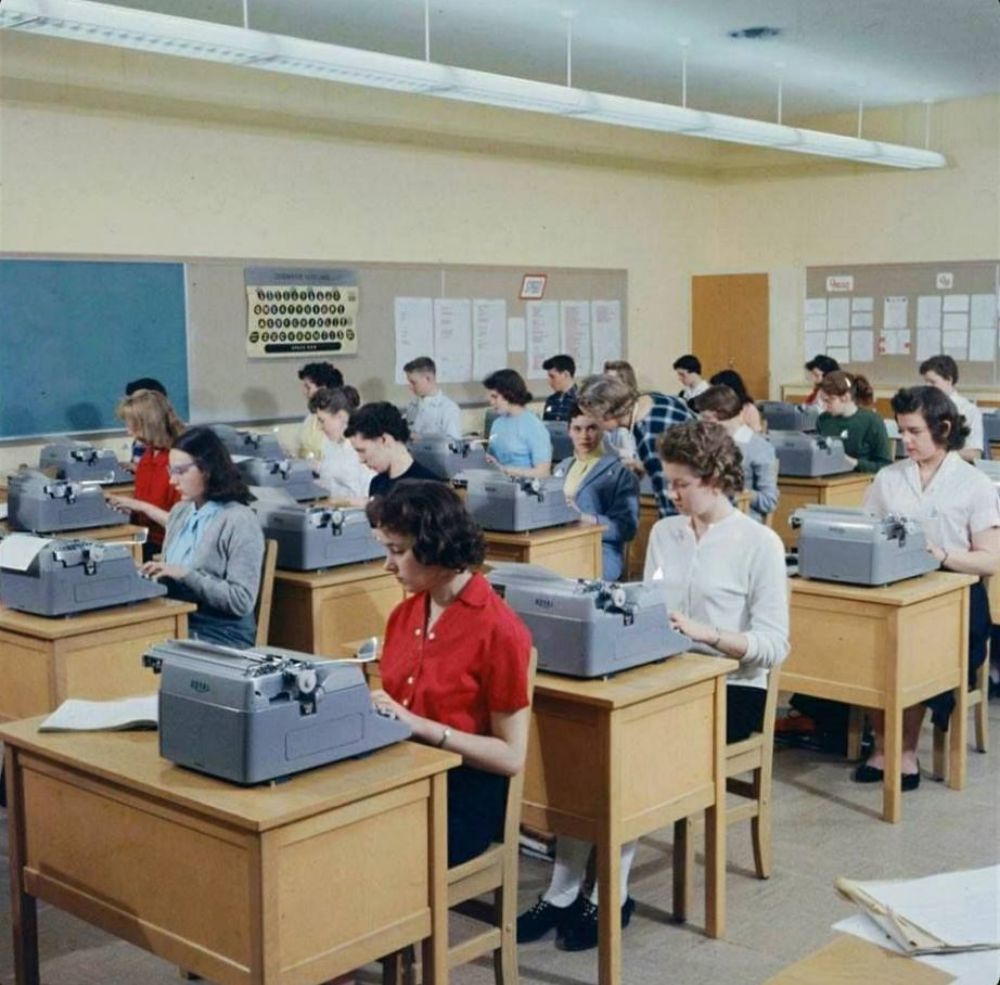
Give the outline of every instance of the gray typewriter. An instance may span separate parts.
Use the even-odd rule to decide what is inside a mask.
[[[582,678],[604,677],[632,667],[664,659],[692,648],[692,640],[670,628],[662,589],[652,583],[613,583],[600,580],[580,580],[568,579],[538,565],[502,564],[493,568],[487,576],[494,588],[529,627],[538,655],[538,666],[540,670]]]
[[[774,448],[778,461],[778,476],[799,477],[817,477],[853,472],[853,467],[847,461],[842,439],[792,431],[771,431],[765,436]]]
[[[927,550],[923,530],[916,520],[892,515],[882,518],[870,516],[860,509],[810,506],[795,511],[790,518],[791,527],[799,529],[798,550],[798,574],[804,578],[871,586],[879,586],[922,575],[940,566]]]
[[[344,759],[360,756],[410,737],[409,725],[375,710],[360,662],[332,660],[274,647],[240,650],[197,641],[173,640],[150,647],[142,662],[161,675],[159,698],[159,754],[179,765],[240,784],[257,784]]]
[[[220,439],[231,456],[245,456],[269,459],[281,459],[287,457],[274,434],[240,429],[224,424],[212,424],[211,429]]]
[[[168,594],[166,586],[140,575],[130,549],[122,544],[78,539],[60,539],[44,540],[25,534],[11,534],[0,543],[0,603],[9,608],[48,617],[70,615],[95,609],[138,602]]]
[[[1000,461],[985,459],[979,459],[974,462],[974,466],[988,477],[993,483],[1000,491]]]
[[[98,449],[84,441],[60,440],[43,446],[40,452],[39,469],[56,478],[74,481],[86,481],[101,484],[127,484],[134,481],[133,475],[120,464],[112,449]]]
[[[781,401],[762,401],[757,404],[759,412],[766,423],[768,431],[794,431],[811,432],[816,430],[816,424],[819,414],[819,408],[808,407]]]
[[[297,501],[311,501],[328,497],[328,490],[319,484],[309,462],[303,459],[287,458],[271,458],[249,457],[238,461],[237,466],[246,483],[250,486],[276,488],[285,490],[291,498]]]
[[[1000,442],[1000,408],[993,409],[983,409],[982,414],[984,437],[987,444],[987,448],[983,449],[985,455],[989,456],[989,443]]]
[[[524,532],[536,529],[576,522],[580,515],[568,505],[564,492],[564,477],[526,478],[510,477],[497,470],[469,470],[455,476],[457,481],[465,481],[467,486],[466,508],[477,524],[484,530],[503,532]]]
[[[313,570],[384,558],[386,549],[375,537],[363,510],[292,504],[275,506],[254,504],[266,539],[278,541],[277,566],[282,569],[299,570]]]
[[[441,478],[450,479],[460,472],[469,469],[489,469],[484,443],[482,439],[472,438],[452,438],[445,435],[427,435],[415,439],[410,443],[409,450],[415,461]]]
[[[40,471],[23,468],[8,477],[8,521],[11,530],[42,533],[125,524],[129,518],[128,514],[114,508],[107,503],[103,491],[96,485],[50,478]]]

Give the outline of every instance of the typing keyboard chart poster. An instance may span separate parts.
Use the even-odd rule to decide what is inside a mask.
[[[359,292],[357,271],[341,269],[246,268],[247,321],[246,352],[252,358],[269,358],[328,353],[353,356],[358,350],[358,320]]]

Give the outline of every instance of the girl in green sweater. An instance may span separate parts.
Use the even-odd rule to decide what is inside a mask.
[[[838,370],[827,374],[819,384],[819,395],[824,408],[817,421],[817,430],[820,435],[839,438],[843,441],[847,459],[857,472],[874,473],[893,462],[892,447],[883,421],[875,411],[869,409],[874,400],[874,389],[865,377]]]

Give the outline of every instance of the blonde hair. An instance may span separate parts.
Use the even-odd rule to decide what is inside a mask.
[[[123,421],[143,443],[158,449],[169,449],[184,430],[184,425],[165,396],[156,391],[144,389],[140,389],[120,401],[116,409],[116,416]]]
[[[586,413],[600,421],[613,418],[620,419],[630,414],[638,399],[638,392],[619,378],[602,375],[588,377],[581,385],[576,401]]]
[[[634,391],[638,392],[638,385],[636,373],[630,362],[622,360],[609,360],[604,363],[603,370],[604,375],[610,375],[622,380],[631,387]]]

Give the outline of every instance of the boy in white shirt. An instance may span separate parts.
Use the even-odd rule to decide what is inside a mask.
[[[369,485],[375,473],[363,464],[345,433],[350,414],[355,408],[349,394],[338,388],[334,389],[323,388],[314,392],[309,401],[310,410],[317,420],[324,436],[321,456],[318,467],[320,481],[329,490],[330,498],[347,501],[352,505],[363,505],[367,502]]]
[[[919,371],[927,385],[934,387],[947,395],[965,419],[970,431],[963,447],[957,451],[965,461],[974,462],[983,456],[985,446],[982,413],[972,402],[958,393],[956,387],[959,377],[958,365],[951,356],[941,354],[929,358],[920,365]]]
[[[409,387],[415,398],[407,405],[405,413],[406,420],[414,437],[426,437],[432,435],[444,435],[451,438],[462,438],[460,411],[458,405],[441,391],[436,380],[436,365],[430,357],[418,357],[405,364],[404,369]]]
[[[680,396],[689,403],[708,389],[709,383],[701,377],[702,366],[700,360],[695,355],[687,354],[680,357],[673,363],[673,367],[683,388],[680,392]]]

